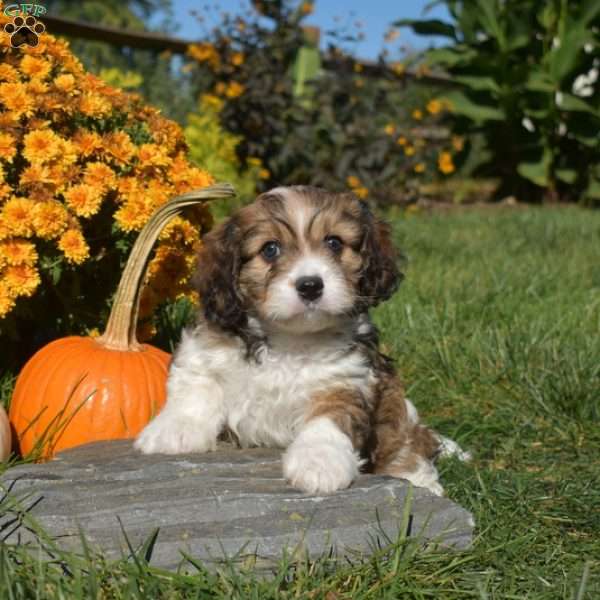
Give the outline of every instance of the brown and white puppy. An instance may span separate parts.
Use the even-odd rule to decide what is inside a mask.
[[[197,285],[204,306],[195,326],[185,331],[172,363],[167,384],[168,396],[165,408],[142,432],[134,445],[144,453],[204,452],[215,449],[218,436],[228,429],[243,447],[266,446],[286,448],[283,458],[284,476],[295,486],[309,493],[328,493],[349,486],[361,470],[404,478],[437,494],[443,493],[433,461],[438,454],[462,453],[457,445],[420,424],[416,408],[404,397],[402,387],[390,360],[378,351],[378,335],[368,316],[368,309],[391,296],[401,279],[388,225],[375,218],[365,203],[349,193],[334,194],[314,187],[279,187],[264,194],[207,235],[199,255]]]

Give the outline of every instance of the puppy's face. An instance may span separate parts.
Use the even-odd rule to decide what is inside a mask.
[[[258,318],[267,329],[277,329],[293,333],[316,332],[333,326],[348,315],[374,305],[393,294],[398,278],[394,250],[389,238],[388,227],[375,219],[366,206],[351,194],[333,194],[317,188],[296,186],[276,189],[260,196],[253,204],[242,209],[227,222],[208,235],[199,257],[197,281],[207,319],[233,331],[247,323],[248,314]]]

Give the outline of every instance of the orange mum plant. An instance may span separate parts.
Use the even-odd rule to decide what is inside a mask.
[[[177,124],[164,118],[156,109],[144,105],[138,96],[121,92],[88,73],[70,51],[66,42],[44,33],[37,47],[12,48],[3,27],[7,17],[0,16],[0,343],[16,342],[25,355],[46,341],[66,333],[87,333],[102,325],[108,316],[109,300],[136,235],[156,209],[173,196],[210,185],[214,181],[208,173],[188,162],[182,130]],[[140,300],[140,338],[152,337],[152,317],[158,305],[168,299],[191,294],[187,283],[202,233],[212,224],[207,206],[203,204],[174,219],[161,234]]]

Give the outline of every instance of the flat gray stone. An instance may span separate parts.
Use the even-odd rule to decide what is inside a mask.
[[[403,523],[408,535],[421,537],[425,541],[462,549],[470,546],[474,524],[471,514],[447,499],[434,496],[424,489],[413,488],[405,481],[381,476],[363,475],[348,489],[326,496],[305,495],[289,486],[283,478],[280,459],[281,451],[261,448],[240,450],[224,444],[215,452],[206,454],[170,455],[142,455],[133,450],[130,440],[91,443],[61,453],[53,461],[43,464],[18,466],[8,470],[2,478],[2,485],[37,522],[66,550],[81,552],[80,527],[91,549],[100,549],[110,559],[130,554],[123,531],[135,549],[159,529],[151,560],[152,565],[173,569],[183,561],[182,552],[211,566],[225,558],[264,567],[280,559],[283,554],[314,558],[332,553],[334,557],[368,555],[376,548],[397,540]],[[25,542],[36,543],[36,536],[23,525],[8,537],[7,543]],[[0,528],[12,517],[7,514]]]

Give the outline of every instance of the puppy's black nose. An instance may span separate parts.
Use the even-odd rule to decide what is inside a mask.
[[[295,286],[301,298],[310,301],[314,301],[322,295],[324,285],[321,277],[317,276],[305,276],[297,279]]]

